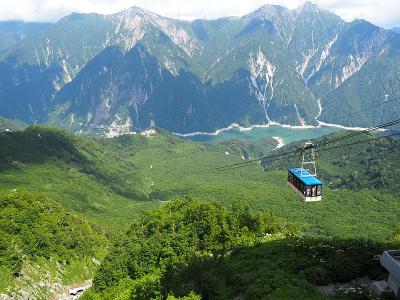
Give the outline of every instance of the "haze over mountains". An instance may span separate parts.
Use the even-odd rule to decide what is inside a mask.
[[[136,7],[111,15],[87,14],[72,14],[0,53],[0,113],[6,118],[22,120],[27,123],[45,123],[68,129],[73,132],[100,133],[110,135],[121,134],[155,125],[176,132],[212,131],[236,123],[244,126],[277,122],[292,125],[318,125],[318,121],[354,126],[367,126],[391,120],[400,108],[398,102],[388,103],[379,113],[366,111],[353,119],[337,118],[365,107],[399,97],[399,83],[400,35],[390,30],[382,29],[362,19],[347,23],[337,16],[307,2],[296,9],[290,10],[281,6],[267,5],[243,17],[230,17],[213,20],[182,21],[163,17],[152,12]]]
[[[400,27],[394,27],[396,28],[392,28],[392,32],[393,31],[397,33],[400,33]]]
[[[52,24],[48,23],[22,22],[23,21],[6,21],[4,22],[0,22],[0,51],[6,50],[6,49],[11,47],[20,42],[24,39],[41,31],[43,31],[48,28]]]

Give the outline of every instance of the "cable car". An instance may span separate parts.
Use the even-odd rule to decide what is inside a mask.
[[[312,202],[321,201],[322,197],[322,182],[317,178],[309,173],[306,169],[300,168],[289,168],[288,171],[288,185],[306,202]]]
[[[302,163],[300,168],[288,168],[288,185],[306,202],[314,202],[321,201],[322,197],[322,183],[317,177],[316,173],[315,156],[314,149],[316,146],[311,142],[307,142],[302,144],[300,149],[302,153]],[[304,168],[309,164],[312,168],[313,172],[309,169]]]

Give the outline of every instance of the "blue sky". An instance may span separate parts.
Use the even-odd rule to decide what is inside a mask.
[[[58,20],[62,17],[72,12],[96,12],[105,14],[109,14],[117,12],[135,5],[148,9],[162,15],[174,18],[190,19],[199,18],[215,18],[232,15],[240,16],[249,12],[265,4],[279,4],[290,8],[294,8],[302,4],[304,0],[12,0],[0,0],[0,20],[6,20],[15,19],[29,21],[49,21],[54,22]],[[325,9],[332,11],[348,21],[358,18],[362,18],[381,26],[386,27],[392,27],[400,25],[400,0],[314,0],[313,2]]]

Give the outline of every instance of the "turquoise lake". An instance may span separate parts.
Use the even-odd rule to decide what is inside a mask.
[[[238,128],[234,128],[226,131],[221,132],[217,135],[207,135],[201,134],[184,138],[198,142],[215,143],[225,141],[231,139],[237,138],[241,138],[247,140],[256,140],[265,137],[278,137],[282,140],[285,145],[290,143],[296,141],[307,139],[312,139],[336,132],[340,131],[343,129],[332,127],[322,126],[318,128],[286,128],[279,126],[269,126],[271,127],[259,128],[254,128],[248,131],[242,131]]]

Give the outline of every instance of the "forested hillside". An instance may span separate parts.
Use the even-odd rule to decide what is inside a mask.
[[[61,290],[64,285],[91,278],[97,266],[96,261],[101,258],[108,241],[104,230],[89,222],[85,218],[67,210],[58,203],[41,194],[16,190],[8,192],[0,192],[0,293],[6,293],[18,297],[48,297]]]
[[[192,171],[218,163],[227,163],[247,157],[254,157],[260,153],[272,150],[277,143],[270,138],[256,146],[240,141],[217,145],[198,144],[181,140],[164,131],[160,130],[148,137],[140,134],[109,139],[97,139],[85,136],[75,136],[60,130],[37,126],[28,128],[21,132],[4,133],[0,135],[0,179],[2,183],[1,189],[25,188],[34,191],[44,192],[61,202],[65,207],[84,214],[93,220],[101,223],[112,229],[128,228],[131,217],[146,209],[157,206],[162,201],[194,192],[201,183],[210,184],[208,177],[195,178],[187,175]],[[213,186],[205,186],[195,192],[206,193]]]
[[[243,201],[256,208],[267,208],[280,216],[296,222],[309,233],[352,237],[356,234],[382,240],[387,239],[391,234],[391,223],[395,222],[399,210],[397,196],[388,190],[380,191],[364,182],[373,182],[373,177],[369,177],[363,159],[369,144],[360,144],[352,147],[317,153],[321,174],[326,181],[324,194],[326,201],[310,206],[304,206],[286,186],[286,168],[298,158],[298,154],[277,162],[279,167],[266,173],[258,164],[248,164],[242,168],[217,172],[197,172],[207,169],[241,162],[272,150],[277,144],[272,140],[254,145],[248,142],[237,141],[213,145],[185,141],[159,129],[152,133],[121,136],[113,139],[97,139],[84,136],[74,136],[55,129],[39,127],[31,127],[21,132],[5,133],[0,136],[0,177],[3,191],[23,188],[33,191],[44,192],[70,210],[80,213],[114,231],[129,228],[130,220],[146,209],[158,207],[164,201],[190,195],[206,200],[213,200],[228,205],[236,200]],[[390,138],[375,143],[388,143],[375,158],[377,162],[367,168],[379,168],[382,161],[381,171],[388,182],[397,184],[391,175],[395,171],[395,158],[398,152],[397,141]],[[357,172],[367,174],[362,179],[364,185],[354,190],[333,183],[348,176],[356,176]],[[338,159],[337,153],[346,153],[351,164],[344,173],[332,167]],[[334,222],[326,216],[332,213],[337,214],[340,221]],[[383,206],[387,208],[379,214],[373,213]],[[365,228],[360,233],[358,226]],[[331,181],[333,189],[329,189]]]
[[[123,240],[117,242],[101,266],[94,280],[94,286],[82,299],[234,299],[238,297],[244,299],[333,299],[319,293],[315,286],[336,282],[343,282],[364,276],[381,279],[384,274],[376,258],[385,248],[393,245],[377,243],[353,239],[316,239],[293,237],[300,233],[294,226],[284,220],[262,211],[255,213],[245,206],[236,204],[230,210],[213,203],[186,199],[172,202],[157,210],[148,212],[130,228]],[[340,292],[334,299],[377,299],[367,288]]]
[[[95,290],[107,298],[118,297],[121,292],[129,299],[129,286],[133,287],[131,297],[138,299],[163,298],[174,294],[185,296],[198,289],[197,285],[203,285],[211,289],[219,284],[215,275],[206,276],[200,273],[202,263],[206,263],[210,257],[220,257],[240,245],[247,246],[252,246],[267,235],[279,232],[284,235],[296,232],[295,228],[283,220],[276,218],[269,214],[261,213],[255,214],[238,206],[235,210],[229,210],[219,205],[208,202],[202,202],[190,199],[186,199],[170,203],[157,210],[146,213],[143,217],[132,226],[123,240],[116,243],[116,246],[104,262],[95,279]],[[201,295],[208,298],[212,295]]]
[[[273,151],[277,144],[272,138],[254,142],[235,140],[218,144],[205,144],[182,140],[161,129],[154,129],[135,134],[108,139],[74,135],[53,128],[34,126],[21,131],[0,133],[0,170],[1,192],[4,196],[5,222],[23,222],[13,217],[17,206],[23,220],[28,207],[38,214],[28,215],[37,226],[26,228],[34,231],[8,232],[14,227],[4,226],[5,233],[16,236],[14,244],[3,245],[2,259],[5,263],[2,292],[30,290],[27,277],[37,286],[41,276],[26,275],[43,269],[58,270],[57,260],[66,263],[65,283],[77,283],[89,277],[97,267],[88,257],[93,255],[101,259],[107,250],[106,234],[114,245],[97,273],[94,286],[86,297],[112,298],[115,293],[125,297],[136,295],[160,297],[187,296],[196,299],[200,296],[216,299],[239,297],[254,299],[265,293],[276,299],[289,299],[295,294],[317,299],[325,299],[314,287],[336,281],[349,281],[365,275],[378,280],[383,274],[374,256],[399,241],[398,217],[400,213],[397,183],[391,176],[397,173],[398,139],[394,137],[379,139],[371,135],[360,136],[317,150],[319,172],[324,182],[323,199],[320,203],[303,203],[286,185],[288,166],[297,159],[297,155],[265,164],[247,163],[240,167],[214,172],[205,172],[210,168],[246,162],[263,154],[291,151],[292,145]],[[34,239],[32,246],[24,241],[32,233],[45,245],[38,248]],[[321,139],[319,143],[341,137],[348,133],[339,133]],[[81,232],[81,235],[64,236],[68,232]],[[9,245],[21,247],[19,251],[10,250]],[[21,260],[23,256],[22,275],[18,275]],[[202,274],[196,278],[187,274]],[[359,259],[349,258],[358,253]],[[378,178],[374,170],[382,173]],[[57,246],[52,242],[61,239]],[[184,199],[169,203],[177,198]]]

